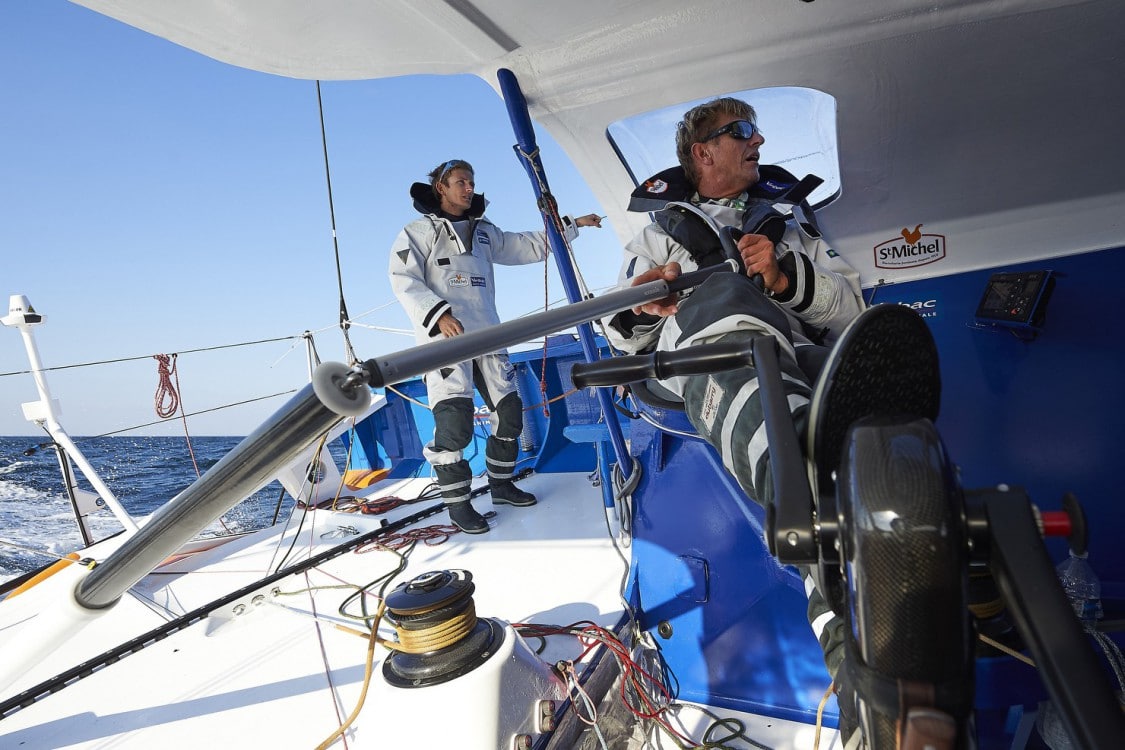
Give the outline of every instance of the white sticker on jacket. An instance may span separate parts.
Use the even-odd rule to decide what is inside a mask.
[[[469,279],[460,273],[458,273],[449,279],[448,284],[451,287],[468,287],[470,283]]]
[[[712,376],[709,376],[701,410],[700,417],[709,432],[713,429],[714,423],[718,415],[720,405],[724,395],[724,391],[714,379]]]

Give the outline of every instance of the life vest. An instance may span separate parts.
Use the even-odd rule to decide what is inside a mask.
[[[682,168],[678,166],[660,172],[636,188],[630,198],[629,210],[652,212],[655,221],[665,233],[684,247],[699,267],[711,266],[731,257],[731,251],[724,249],[720,235],[701,212],[697,212],[689,201],[695,192]],[[799,180],[785,169],[774,165],[759,165],[760,180],[749,189],[740,229],[744,233],[762,234],[777,246],[785,232],[788,216],[774,207],[779,204],[793,207],[793,213],[803,231],[811,237],[820,237],[813,212],[807,201],[808,195],[824,181],[813,174]]]

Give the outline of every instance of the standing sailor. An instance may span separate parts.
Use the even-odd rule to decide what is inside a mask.
[[[467,161],[452,159],[429,172],[429,183],[413,183],[410,192],[415,207],[423,216],[403,227],[392,248],[389,265],[392,289],[413,323],[418,344],[498,325],[493,264],[518,265],[545,260],[547,249],[545,232],[503,232],[483,215],[487,203],[482,194],[475,194],[474,170]],[[514,383],[514,371],[504,350],[425,374],[425,382],[435,424],[434,440],[424,447],[424,455],[434,469],[451,522],[467,534],[487,533],[489,523],[470,504],[472,472],[462,453],[472,439],[474,407],[473,383],[490,409],[492,432],[486,443],[486,464],[493,503],[523,507],[536,504],[535,496],[517,487],[512,480],[518,449],[517,439],[523,428],[523,405]],[[579,226],[600,226],[600,217],[592,214],[576,218],[563,216],[564,235],[568,242],[576,238]]]

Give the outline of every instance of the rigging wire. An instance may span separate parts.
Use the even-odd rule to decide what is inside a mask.
[[[309,591],[308,600],[310,609],[315,622],[315,629],[321,657],[322,664],[324,668],[324,675],[329,687],[329,694],[332,698],[332,703],[336,716],[337,722],[342,725],[345,720],[341,713],[342,706],[335,698],[338,691],[333,679],[333,671],[330,666],[321,623],[316,607],[315,596]],[[303,574],[306,584],[311,585],[309,570],[304,570]],[[345,750],[348,746],[346,735],[342,739]]]
[[[0,545],[16,549],[38,555],[54,558],[59,561],[71,559],[67,556],[50,550],[37,548],[28,546],[0,537]]]
[[[342,332],[350,364],[354,364],[358,361],[348,333],[350,322],[345,300],[342,281],[342,274],[335,217],[326,135],[320,80],[316,80],[316,90],[322,141],[322,146],[325,170],[329,208],[339,294],[339,326]]]
[[[42,368],[36,371],[30,370],[24,370],[5,372],[0,373],[0,377],[31,374],[35,372],[47,372],[84,367],[151,359],[154,355],[147,354],[127,357]],[[266,339],[185,350],[177,353],[182,354],[205,352],[231,348],[283,341],[302,338],[300,334]]]
[[[188,417],[204,414],[269,399],[294,394],[298,389],[291,389],[289,390],[226,404],[185,414]],[[91,438],[107,437],[155,425],[164,423],[165,419],[155,421],[123,428],[91,436]]]

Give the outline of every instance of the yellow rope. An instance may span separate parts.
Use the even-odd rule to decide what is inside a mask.
[[[836,683],[834,679],[825,692],[820,701],[818,707],[816,717],[815,731],[813,743],[813,750],[818,750],[822,728],[823,714],[824,709],[828,700],[833,693]]]
[[[344,723],[319,745],[315,750],[325,750],[348,729],[355,720],[364,705],[373,672],[374,656],[376,644],[379,640],[377,634],[377,628],[385,610],[385,605],[381,602],[371,627],[370,631],[367,635],[368,643],[366,653],[364,678],[359,698],[355,707]]]
[[[450,646],[458,642],[471,633],[477,622],[475,607],[470,600],[470,605],[466,611],[434,627],[417,630],[408,630],[396,626],[399,642],[393,646],[388,646],[398,651],[417,654],[426,653]]]
[[[62,557],[57,561],[46,567],[14,589],[8,594],[7,598],[10,599],[26,591],[60,571],[71,564],[79,560],[79,556],[77,552],[72,552],[67,557]],[[94,565],[91,559],[86,566],[92,570]]]
[[[978,619],[989,619],[999,614],[1005,607],[1003,600],[997,597],[996,599],[986,602],[977,603],[968,605],[970,612]]]
[[[986,644],[1031,666],[1036,667],[1035,662],[1025,655],[1016,651],[993,639],[982,634],[978,634],[979,639]]]

